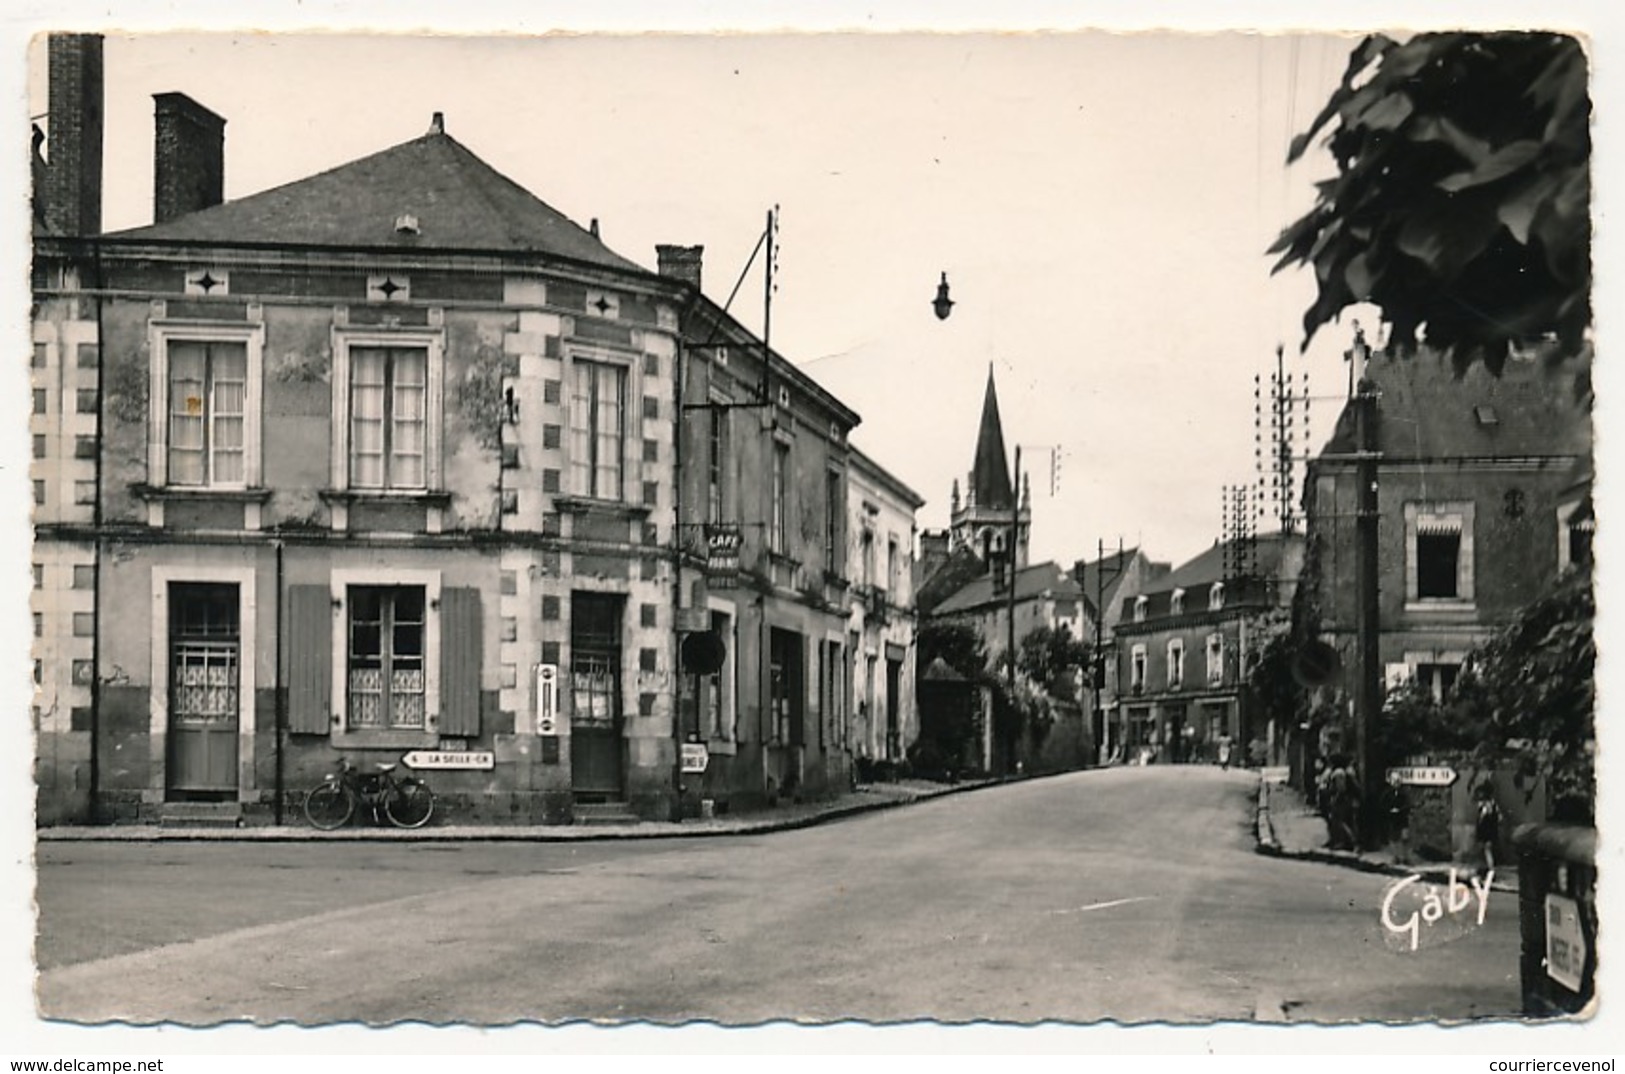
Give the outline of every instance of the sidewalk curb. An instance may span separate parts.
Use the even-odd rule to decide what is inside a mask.
[[[795,817],[770,817],[698,827],[699,822],[646,822],[640,825],[591,827],[573,825],[452,827],[415,829],[345,828],[325,833],[300,824],[235,828],[164,828],[154,825],[122,825],[37,828],[35,841],[58,843],[93,842],[111,843],[266,842],[282,843],[349,842],[543,842],[616,841],[662,839],[700,839],[763,834],[802,829],[862,814],[884,810],[1040,777],[946,784],[939,790],[911,792],[893,798],[841,805]]]
[[[1418,876],[1430,882],[1449,882],[1451,866],[1427,865],[1410,866],[1372,860],[1354,852],[1319,849],[1287,850],[1278,842],[1270,816],[1270,785],[1261,780],[1258,794],[1257,821],[1258,836],[1255,852],[1283,859],[1341,866],[1366,873],[1400,877]],[[1500,880],[1491,884],[1491,890],[1517,895],[1519,886]],[[1456,869],[1458,879],[1463,871]]]

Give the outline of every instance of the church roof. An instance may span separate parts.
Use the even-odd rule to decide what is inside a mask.
[[[117,233],[114,238],[135,241],[211,242],[226,245],[266,245],[356,248],[398,248],[404,251],[469,251],[554,256],[606,268],[643,273],[648,271],[609,249],[593,234],[500,173],[444,131],[439,115],[427,134],[332,169],[264,191],[156,224]],[[397,227],[404,216],[415,217],[415,228]]]
[[[1011,508],[1015,503],[992,369],[990,365],[971,477],[971,490],[976,506],[984,508]]]

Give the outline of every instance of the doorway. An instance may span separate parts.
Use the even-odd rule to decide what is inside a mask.
[[[238,740],[240,717],[240,677],[241,631],[238,584],[230,583],[171,582],[168,593],[169,612],[167,797],[171,800],[228,800],[238,790]]]
[[[623,600],[620,596],[579,592],[572,595],[571,620],[571,685],[572,689],[571,732],[572,789],[579,802],[610,801],[622,794],[622,767],[621,627]]]

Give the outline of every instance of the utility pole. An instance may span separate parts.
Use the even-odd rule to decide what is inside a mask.
[[[1382,705],[1382,685],[1380,660],[1378,545],[1379,500],[1378,491],[1378,389],[1362,376],[1354,399],[1357,443],[1356,478],[1358,486],[1356,521],[1357,554],[1356,567],[1356,600],[1357,646],[1355,699],[1357,764],[1361,792],[1359,826],[1361,847],[1369,849],[1376,843],[1382,784],[1374,730]]]
[[[1016,703],[1016,630],[1015,623],[1020,517],[1021,491],[1021,446],[1018,442],[1014,449],[1014,476],[1011,512],[1012,526],[1008,542],[1009,560],[1009,572],[1006,583],[1007,637],[1007,672],[1009,692],[1008,702],[1014,710]]]

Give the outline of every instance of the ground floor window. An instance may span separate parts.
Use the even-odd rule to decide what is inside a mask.
[[[426,721],[425,631],[425,592],[422,586],[350,586],[347,603],[350,611],[348,634],[348,725],[355,729],[424,729]]]

